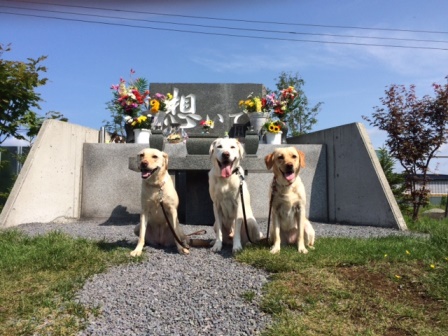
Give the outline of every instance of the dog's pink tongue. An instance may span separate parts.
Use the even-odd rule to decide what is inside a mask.
[[[229,164],[224,165],[224,163],[221,167],[221,176],[225,178],[227,178],[231,176],[231,165]]]
[[[141,175],[142,178],[145,179],[146,179],[151,176],[151,172],[147,171],[143,171]]]
[[[294,180],[295,176],[296,175],[292,172],[290,173],[285,173],[284,176],[286,179],[286,180],[290,182],[290,181]]]

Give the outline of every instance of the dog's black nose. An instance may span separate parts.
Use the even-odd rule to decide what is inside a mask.
[[[141,167],[143,168],[147,168],[148,164],[148,162],[144,161],[143,160],[140,164]]]
[[[230,153],[227,151],[226,151],[222,153],[222,157],[226,159],[228,159],[230,157]]]

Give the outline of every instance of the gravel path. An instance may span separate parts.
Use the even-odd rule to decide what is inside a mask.
[[[189,256],[179,255],[175,249],[162,249],[146,246],[144,252],[147,257],[143,263],[124,265],[111,268],[108,272],[93,276],[78,294],[78,300],[85,305],[102,307],[100,317],[90,319],[87,329],[79,335],[257,335],[272,322],[271,317],[261,311],[258,306],[263,285],[268,281],[269,274],[261,270],[236,262],[232,257],[230,248],[226,247],[221,253],[213,253],[208,249],[192,249]],[[53,230],[59,230],[71,235],[116,243],[134,249],[137,239],[133,232],[134,223],[119,223],[95,221],[80,221],[62,224],[46,223],[34,223],[21,225],[17,228],[31,235],[41,234]],[[326,236],[367,238],[394,235],[407,235],[411,233],[382,228],[370,227],[359,227],[313,223],[316,233],[316,239]],[[208,233],[200,238],[213,238],[212,227],[184,225],[184,232],[189,233],[205,228]],[[249,293],[254,294],[255,299],[249,302],[242,297]],[[263,232],[266,232],[267,221],[260,221]]]

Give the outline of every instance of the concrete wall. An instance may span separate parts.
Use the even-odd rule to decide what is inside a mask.
[[[288,143],[301,144],[323,144],[327,145],[328,209],[328,218],[330,222],[334,223],[390,227],[403,230],[407,229],[406,224],[390,188],[373,147],[364,126],[359,123],[353,123],[288,139]]]
[[[146,145],[130,144],[85,144],[84,151],[83,197],[81,216],[85,218],[103,218],[113,220],[136,218],[140,212],[140,200],[141,178],[136,168],[137,153]],[[182,223],[198,225],[210,225],[214,223],[212,204],[208,189],[208,172],[211,166],[209,155],[187,155],[184,144],[166,144],[164,151],[169,154],[169,171],[175,181],[176,188],[180,199],[179,218]],[[300,172],[307,194],[307,213],[312,220],[327,222],[326,161],[325,147],[320,145],[300,145],[296,147],[305,152],[307,167]],[[273,151],[276,146],[270,145],[260,145],[257,156],[246,157],[242,162],[242,166],[247,172],[246,178],[251,196],[251,204],[256,218],[268,218],[269,189],[273,174],[265,168],[264,156]]]
[[[110,218],[138,215],[140,209],[139,194],[140,178],[137,173],[129,169],[129,157],[133,156],[146,145],[126,144],[97,144],[99,131],[54,120],[48,120],[44,124],[0,216],[0,227],[7,227],[32,222],[50,222],[69,218],[92,217]],[[406,229],[406,225],[390,189],[367,134],[362,124],[354,123],[289,139],[307,154],[307,166],[302,175],[307,192],[310,219],[319,221]],[[247,158],[243,163],[245,169],[251,171],[247,177],[252,197],[252,204],[256,216],[262,218],[267,216],[268,191],[271,175],[259,161],[273,148],[261,145],[256,159]],[[185,163],[186,152],[183,145],[167,145],[166,152],[172,156],[170,166],[174,168]],[[192,191],[188,189],[183,197],[188,201]],[[195,204],[193,211],[201,211],[202,204]],[[194,186],[207,193],[203,184]],[[188,209],[194,205],[185,203]]]
[[[99,131],[68,123],[55,120],[46,120],[43,125],[10,194],[0,217],[0,227],[9,227],[30,222],[47,222],[67,218],[78,218],[80,214],[82,162],[83,158],[82,153],[83,144],[87,142],[98,142]]]

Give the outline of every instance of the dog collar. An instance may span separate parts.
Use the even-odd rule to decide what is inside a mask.
[[[232,172],[232,174],[235,174],[239,176],[241,180],[241,181],[245,180],[244,176],[241,172],[240,168],[242,167],[239,166],[235,168]]]

